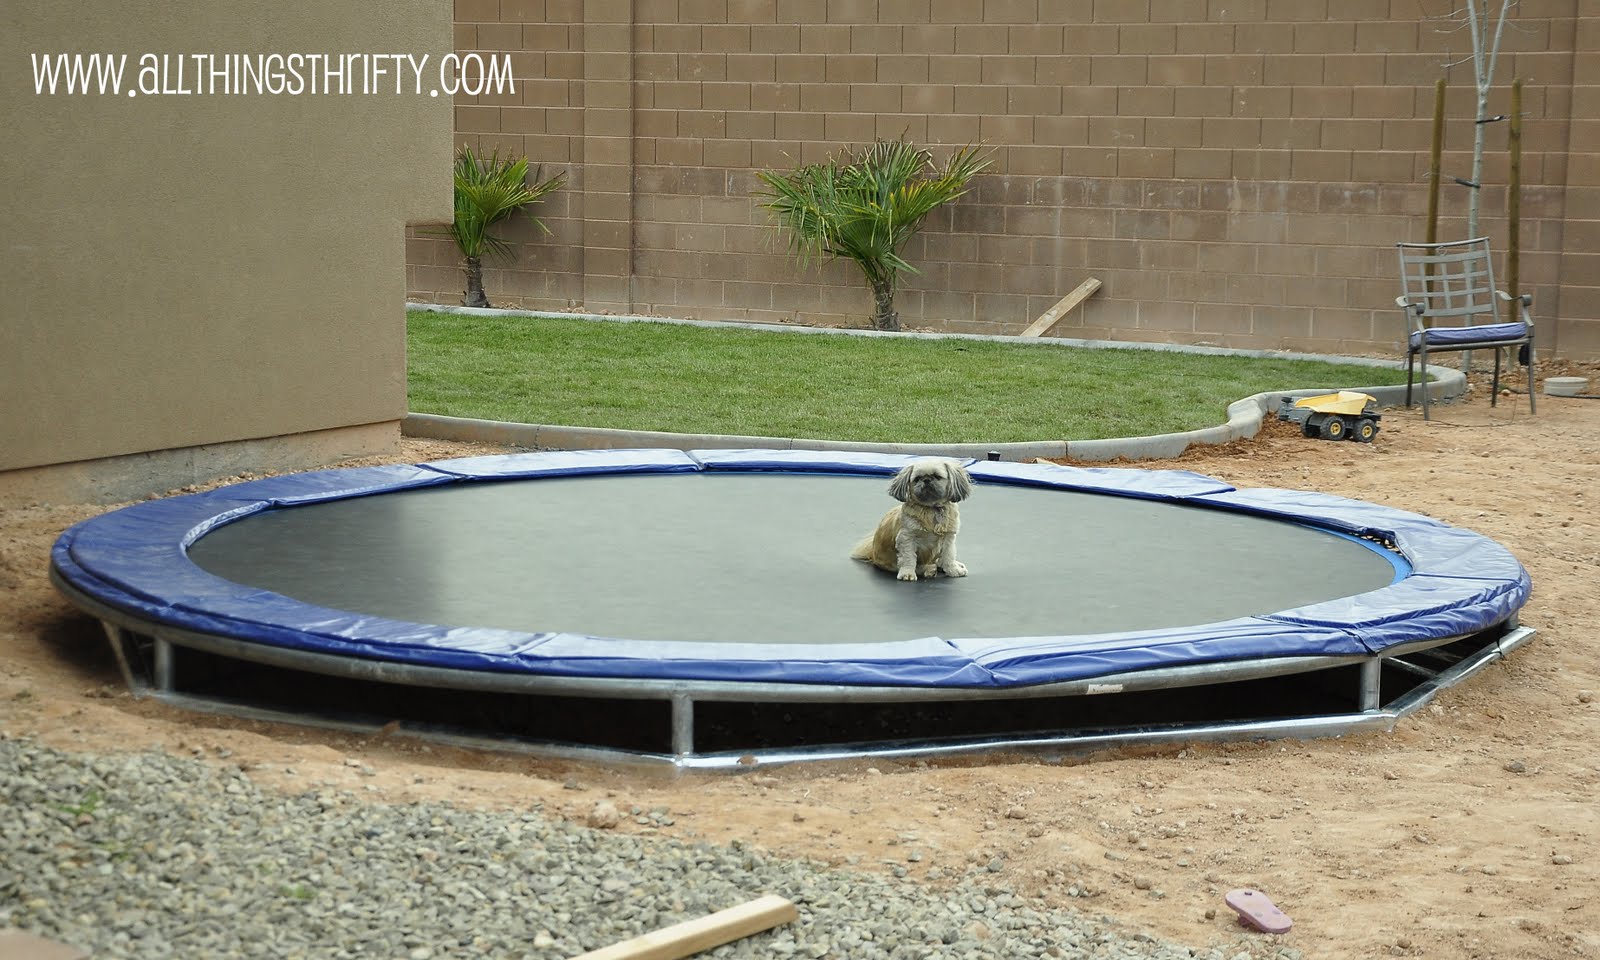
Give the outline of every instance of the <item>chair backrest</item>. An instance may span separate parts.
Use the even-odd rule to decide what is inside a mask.
[[[1498,323],[1499,317],[1488,238],[1444,243],[1398,243],[1403,293],[1412,314],[1424,320],[1441,321],[1444,326],[1468,326],[1481,322]]]

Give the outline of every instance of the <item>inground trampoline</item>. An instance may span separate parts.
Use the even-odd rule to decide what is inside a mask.
[[[1076,751],[1128,742],[1322,735],[1383,726],[1528,639],[1517,619],[1532,586],[1518,560],[1494,541],[1414,513],[1292,489],[1239,489],[1193,472],[968,461],[976,488],[963,507],[960,553],[972,575],[904,583],[847,555],[890,505],[886,480],[913,456],[797,450],[608,450],[534,453],[285,475],[132,506],[73,526],[54,545],[51,577],[66,596],[102,621],[131,688],[186,707],[593,759],[653,761],[707,768],[870,754],[912,756],[996,750]]]

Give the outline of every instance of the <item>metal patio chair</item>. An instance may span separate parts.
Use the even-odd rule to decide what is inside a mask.
[[[1526,293],[1516,297],[1495,289],[1488,238],[1442,243],[1398,243],[1403,294],[1395,300],[1408,316],[1406,406],[1411,406],[1414,365],[1420,362],[1424,419],[1429,418],[1429,394],[1426,371],[1430,352],[1491,349],[1494,353],[1494,370],[1490,397],[1492,406],[1497,400],[1502,348],[1518,347],[1516,361],[1526,367],[1530,412],[1536,412],[1533,373],[1534,325],[1530,310],[1532,297]],[[1519,319],[1501,323],[1498,301],[1516,302]]]

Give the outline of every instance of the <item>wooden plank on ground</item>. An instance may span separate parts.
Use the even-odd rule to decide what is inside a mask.
[[[0,960],[88,960],[89,954],[75,947],[43,938],[31,933],[15,929],[0,929]]]
[[[797,919],[798,911],[793,903],[780,896],[768,895],[735,907],[658,930],[580,955],[571,960],[678,960]]]
[[[1092,276],[1044,313],[1019,335],[1023,337],[1038,337],[1050,330],[1055,324],[1080,303],[1099,289],[1102,282]]]

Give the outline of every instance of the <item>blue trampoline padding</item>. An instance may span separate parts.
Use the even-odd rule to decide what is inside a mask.
[[[1359,638],[1333,626],[1306,624],[1285,630],[1285,624],[1262,618],[1244,618],[1206,625],[1203,629],[1183,628],[1140,632],[1137,636],[1137,656],[1130,656],[1130,634],[1120,633],[1066,637],[955,640],[954,645],[990,671],[999,686],[1029,685],[1064,680],[1086,680],[1126,671],[1272,657],[1305,656],[1360,656],[1369,652]]]
[[[882,477],[916,458],[893,454],[786,451],[615,451],[607,450],[465,458],[421,465],[333,470],[263,479],[187,496],[144,502],[74,525],[54,545],[51,562],[62,579],[86,595],[135,618],[202,633],[317,653],[375,659],[420,666],[572,677],[933,687],[1008,687],[1074,680],[1176,665],[1278,657],[1373,654],[1404,643],[1462,636],[1504,621],[1526,603],[1532,584],[1525,570],[1504,547],[1480,535],[1416,514],[1355,500],[1294,490],[1242,489],[1187,471],[1062,467],[1048,464],[968,463],[975,480],[1159,500],[1276,518],[1393,544],[1410,564],[1409,573],[1382,589],[1273,614],[1189,627],[1093,635],[970,639],[933,637],[875,644],[779,644],[646,641],[411,623],[320,607],[214,576],[190,562],[185,548],[217,526],[261,510],[438,485],[611,473],[723,471],[835,473]]]
[[[848,473],[871,475],[889,475],[920,458],[916,455],[875,453],[870,452],[744,449],[726,450],[695,450],[690,453],[706,471],[732,470],[742,472],[803,472]],[[971,460],[958,460],[966,465]]]
[[[1445,346],[1519,340],[1527,336],[1527,325],[1521,321],[1462,327],[1437,327],[1411,332],[1410,341],[1412,350],[1419,349],[1425,335],[1429,347]]]
[[[273,477],[239,483],[201,495],[248,504],[264,503],[268,506],[286,506],[354,496],[395,491],[445,482],[448,478],[440,476],[440,471],[424,465],[395,465],[318,471]],[[182,498],[151,503],[169,503]]]
[[[498,480],[599,474],[666,473],[696,472],[701,469],[696,460],[682,451],[665,449],[631,450],[602,449],[548,452],[449,459],[430,463],[427,468],[458,478],[472,480],[494,479]]]
[[[1214,478],[1188,471],[1174,470],[1134,470],[1123,468],[1083,468],[1044,463],[1026,463],[981,461],[968,466],[969,474],[976,480],[1105,493],[1146,499],[1177,500],[1230,491],[1233,487]]]

